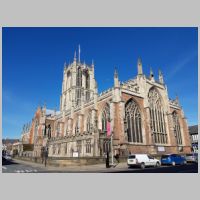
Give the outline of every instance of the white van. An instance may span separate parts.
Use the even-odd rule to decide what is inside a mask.
[[[129,155],[127,160],[127,164],[129,167],[136,166],[140,166],[143,170],[145,167],[146,166],[150,166],[159,167],[161,164],[159,160],[154,158],[154,157],[151,156],[146,154],[132,154],[130,155]]]

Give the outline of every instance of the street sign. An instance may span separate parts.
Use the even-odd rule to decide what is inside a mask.
[[[79,157],[78,154],[79,156],[78,152],[73,152],[73,157]]]
[[[158,149],[159,152],[164,152],[165,151],[165,147],[163,146],[159,146]]]

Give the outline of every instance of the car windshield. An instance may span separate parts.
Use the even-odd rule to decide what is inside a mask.
[[[162,158],[167,158],[171,155],[162,155]]]
[[[135,155],[131,155],[127,158],[131,159],[135,159]]]
[[[149,159],[153,159],[155,158],[149,155],[148,156]]]

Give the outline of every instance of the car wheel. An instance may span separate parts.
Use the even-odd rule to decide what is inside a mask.
[[[173,166],[177,165],[176,164],[173,160],[172,165]]]
[[[141,169],[143,169],[145,168],[145,163],[141,163],[141,167],[140,165]]]
[[[160,163],[158,161],[156,164],[156,167],[160,167]]]

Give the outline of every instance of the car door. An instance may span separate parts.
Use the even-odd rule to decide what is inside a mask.
[[[149,155],[148,156],[149,162],[148,160],[149,166],[154,166],[155,165],[155,161],[153,157]]]

